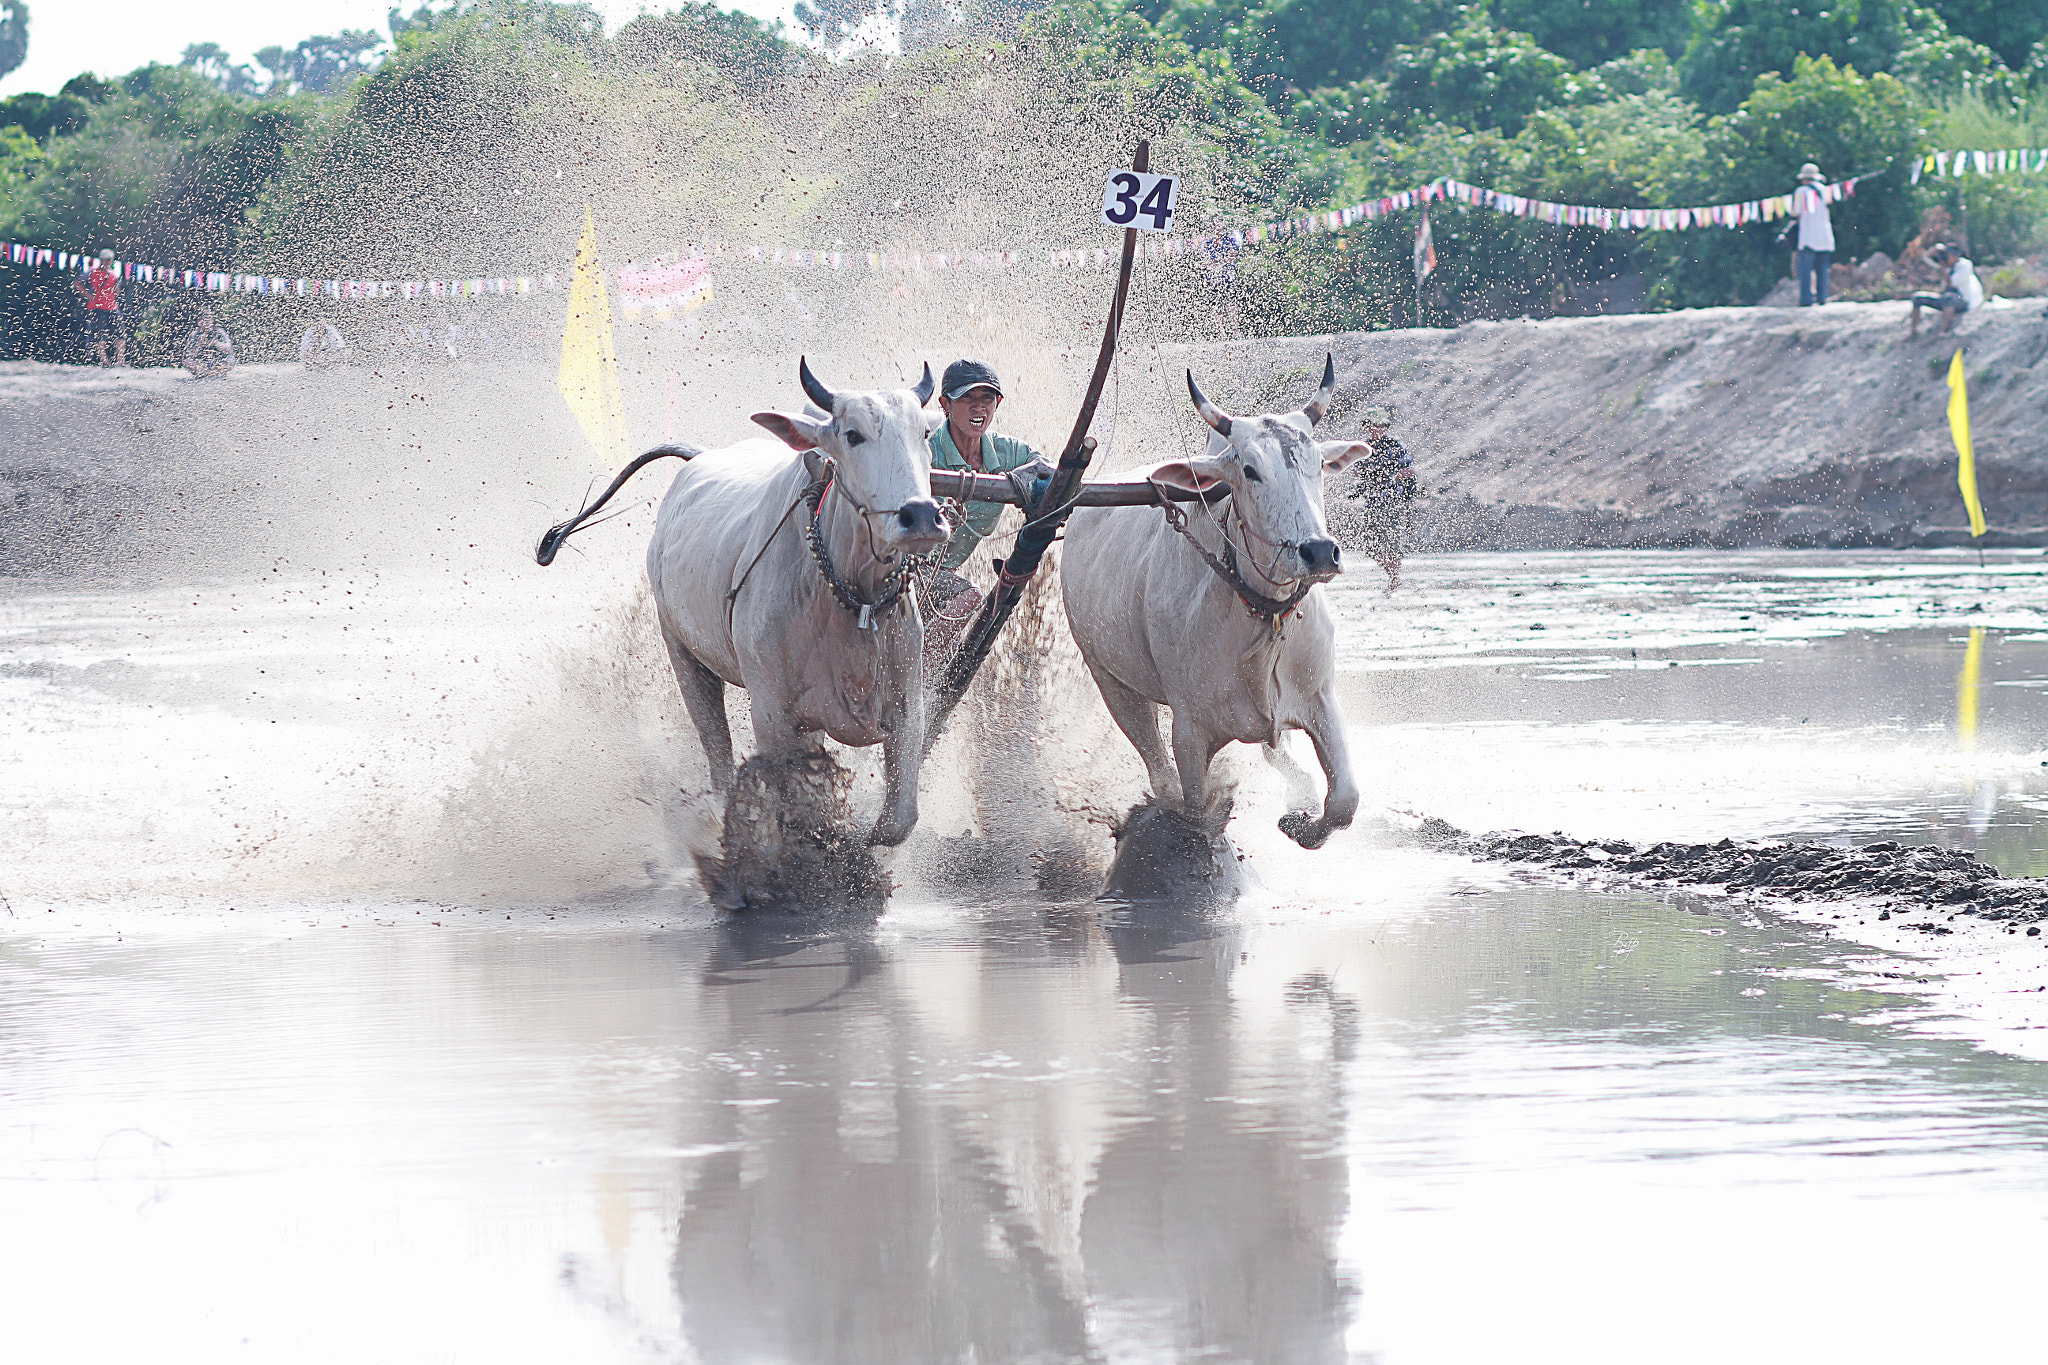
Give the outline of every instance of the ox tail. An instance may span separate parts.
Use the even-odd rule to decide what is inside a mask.
[[[655,447],[630,462],[617,476],[601,496],[581,509],[574,517],[550,527],[539,540],[535,553],[536,563],[544,567],[550,565],[566,540],[609,501],[633,475],[646,465],[658,459],[673,457],[687,461],[702,453],[701,447],[669,444]]]

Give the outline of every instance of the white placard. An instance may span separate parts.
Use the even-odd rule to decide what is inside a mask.
[[[1178,178],[1171,175],[1121,170],[1111,174],[1105,184],[1101,221],[1113,227],[1160,233],[1171,232],[1178,193]]]

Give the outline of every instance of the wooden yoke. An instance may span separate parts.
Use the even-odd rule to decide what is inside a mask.
[[[935,687],[926,732],[926,750],[928,754],[1019,601],[1072,506],[1097,445],[1089,432],[1116,350],[1136,250],[1137,228],[1125,228],[1118,278],[1097,361],[1072,432],[1044,492],[1026,509],[1026,526],[1018,534],[1010,555],[998,565],[998,581],[979,609]],[[1131,169],[1149,172],[1149,140],[1139,140]],[[992,500],[1015,503],[1018,499],[1005,480],[989,478],[988,483],[1001,483],[1008,494]],[[942,496],[941,472],[933,471],[933,494]],[[963,477],[978,483],[972,474]]]

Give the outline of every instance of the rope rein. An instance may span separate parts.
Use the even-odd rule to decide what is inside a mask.
[[[1315,585],[1304,580],[1286,599],[1269,597],[1252,586],[1237,569],[1236,554],[1227,532],[1221,525],[1224,552],[1221,560],[1202,546],[1189,529],[1187,515],[1176,504],[1161,497],[1161,507],[1169,526],[1183,537],[1200,558],[1228,585],[1244,604],[1249,614],[1265,621],[1274,638],[1278,638],[1282,622],[1299,606]],[[1233,501],[1232,513],[1242,528],[1244,522]],[[1272,575],[1261,569],[1261,576],[1273,581]]]

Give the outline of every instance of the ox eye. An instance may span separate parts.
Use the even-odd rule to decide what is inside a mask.
[[[850,429],[844,433],[843,439],[847,446],[857,446],[867,441],[865,435],[858,430]]]
[[[1263,477],[1259,472],[1255,466],[1246,465],[1245,470],[1245,475],[1250,481],[1259,482],[1263,482]]]

